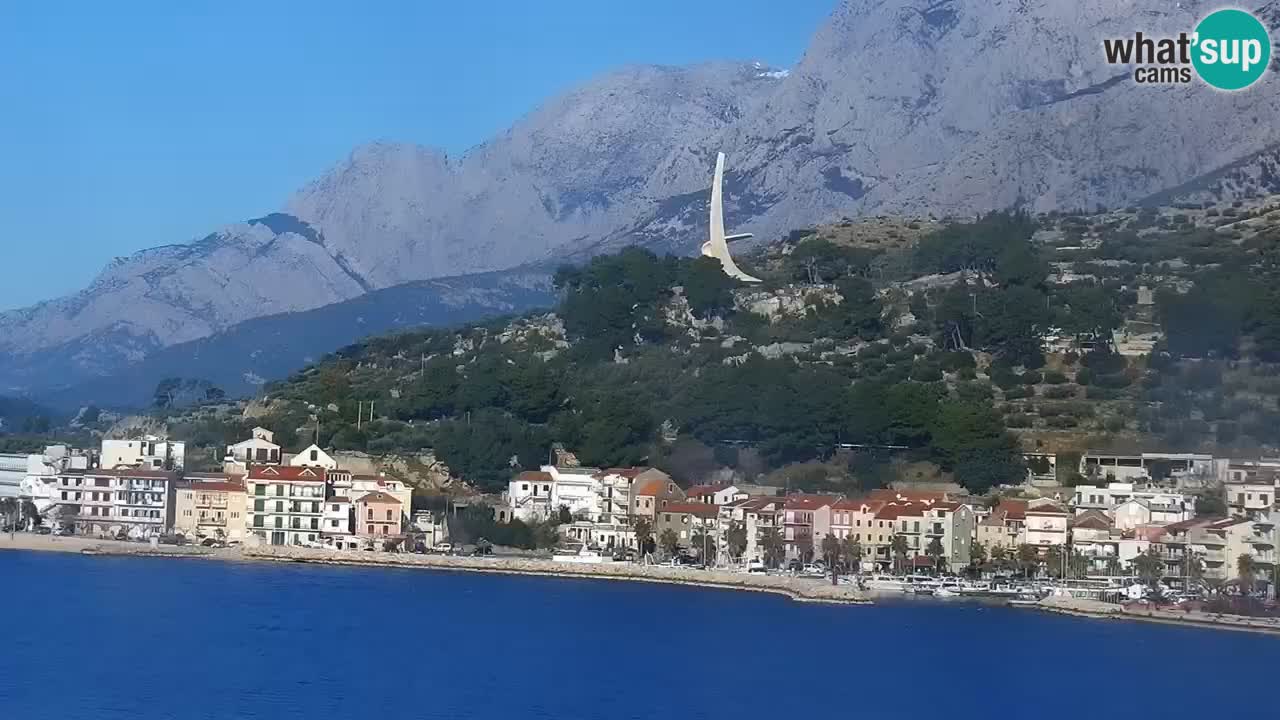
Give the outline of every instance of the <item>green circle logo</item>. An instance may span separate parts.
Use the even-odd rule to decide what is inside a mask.
[[[1263,75],[1270,61],[1271,41],[1268,31],[1261,21],[1246,11],[1235,9],[1222,9],[1209,14],[1196,26],[1192,62],[1199,76],[1207,83],[1217,89],[1231,91],[1243,89],[1253,84]]]

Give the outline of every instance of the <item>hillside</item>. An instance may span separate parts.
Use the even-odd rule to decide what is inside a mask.
[[[680,255],[694,250],[705,234],[707,185],[716,150],[729,154],[726,188],[730,226],[769,242],[794,228],[873,214],[965,216],[1014,207],[1040,213],[1151,202],[1233,201],[1277,190],[1275,124],[1280,94],[1267,84],[1239,93],[1214,93],[1201,85],[1149,86],[1134,82],[1099,53],[1099,37],[1144,30],[1156,34],[1188,29],[1205,11],[1203,2],[1138,3],[1001,0],[983,3],[925,0],[844,0],[816,32],[802,60],[786,73],[748,62],[718,62],[686,67],[644,65],[617,69],[547,101],[501,133],[457,158],[428,147],[391,143],[365,144],[296,194],[279,213],[220,229],[195,242],[147,250],[111,263],[88,288],[66,297],[0,314],[0,388],[29,391],[112,377],[168,347],[219,334],[256,317],[303,312],[396,285],[609,253],[634,244]],[[1260,16],[1275,26],[1280,16],[1274,1],[1260,7]]]
[[[514,469],[543,463],[554,441],[574,450],[584,463],[603,466],[647,462],[671,468],[689,482],[721,466],[747,473],[782,472],[813,488],[884,481],[884,453],[839,453],[838,445],[886,446],[901,461],[923,461],[976,492],[1024,477],[1022,452],[1132,446],[1253,452],[1280,447],[1280,304],[1273,301],[1280,261],[1280,197],[1254,201],[1097,214],[993,215],[969,222],[874,218],[797,231],[743,261],[764,284],[737,288],[711,260],[659,257],[634,247],[555,274],[562,296],[555,312],[452,329],[416,331],[366,339],[266,389],[245,417],[199,412],[172,419],[176,428],[230,438],[253,424],[270,424],[287,446],[309,443],[318,421],[321,445],[374,452],[415,452],[428,447],[461,478],[484,489],[498,489]],[[357,422],[357,408],[373,401],[376,413]]]

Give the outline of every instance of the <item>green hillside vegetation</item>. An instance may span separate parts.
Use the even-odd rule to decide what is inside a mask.
[[[1075,449],[1107,443],[1254,448],[1280,446],[1280,303],[1276,303],[1280,205],[1261,200],[1250,205],[1043,216],[1002,212],[967,222],[876,224],[863,236],[855,222],[793,233],[742,263],[766,282],[747,288],[727,279],[714,260],[664,257],[634,248],[559,271],[554,279],[562,298],[554,313],[367,339],[265,389],[261,414],[249,420],[198,411],[175,416],[173,423],[211,447],[233,440],[254,424],[269,424],[288,448],[307,444],[318,431],[320,445],[378,453],[433,451],[458,476],[479,489],[498,490],[516,470],[545,463],[552,442],[562,443],[588,465],[670,464],[691,446],[718,464],[758,471],[824,462],[848,488],[882,482],[885,475],[863,456],[836,453],[839,444],[894,446],[905,460],[930,462],[974,492],[1023,478],[1022,449]],[[1165,333],[1151,355],[1126,358],[1109,350],[1112,331]],[[1075,349],[1045,353],[1049,335]]]

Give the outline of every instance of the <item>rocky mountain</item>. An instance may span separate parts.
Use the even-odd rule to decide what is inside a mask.
[[[1275,184],[1275,117],[1280,104],[1271,76],[1251,90],[1223,94],[1201,84],[1157,86],[1134,83],[1128,69],[1105,64],[1101,38],[1187,31],[1216,4],[1201,0],[1156,4],[1141,0],[990,0],[845,0],[818,31],[800,64],[786,72],[748,63],[624,68],[551,100],[500,135],[456,159],[429,148],[390,144],[367,145],[292,197],[282,213],[225,229],[193,244],[153,249],[113,263],[82,293],[0,315],[0,387],[34,389],[53,382],[47,357],[56,357],[60,383],[116,373],[165,347],[214,335],[260,315],[306,311],[399,284],[587,256],[632,243],[683,253],[697,246],[705,229],[706,186],[716,150],[728,152],[727,195],[730,226],[765,239],[836,217],[869,213],[962,214],[1015,205],[1037,210],[1108,207],[1181,197],[1227,199]],[[1258,11],[1274,27],[1280,20],[1275,0]]]
[[[91,403],[104,407],[146,407],[158,379],[172,377],[206,380],[234,397],[254,393],[267,380],[282,377],[366,336],[432,325],[448,326],[555,304],[549,273],[531,267],[513,270],[402,284],[309,310],[254,318],[214,335],[157,349],[141,360],[105,375],[64,386],[47,388],[39,394],[43,402],[68,411]],[[51,354],[39,353],[35,355],[70,378],[75,370]]]

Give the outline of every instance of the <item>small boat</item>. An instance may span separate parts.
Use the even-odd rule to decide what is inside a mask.
[[[601,555],[598,551],[589,550],[585,546],[575,553],[558,553],[554,555],[552,559],[556,562],[586,564],[609,562],[613,561],[611,557]]]
[[[1007,601],[1008,606],[1013,607],[1035,607],[1040,605],[1040,601],[1035,599],[1023,599],[1012,599]]]
[[[944,586],[938,588],[933,591],[933,596],[941,598],[956,597],[960,596],[960,592],[949,587]]]

